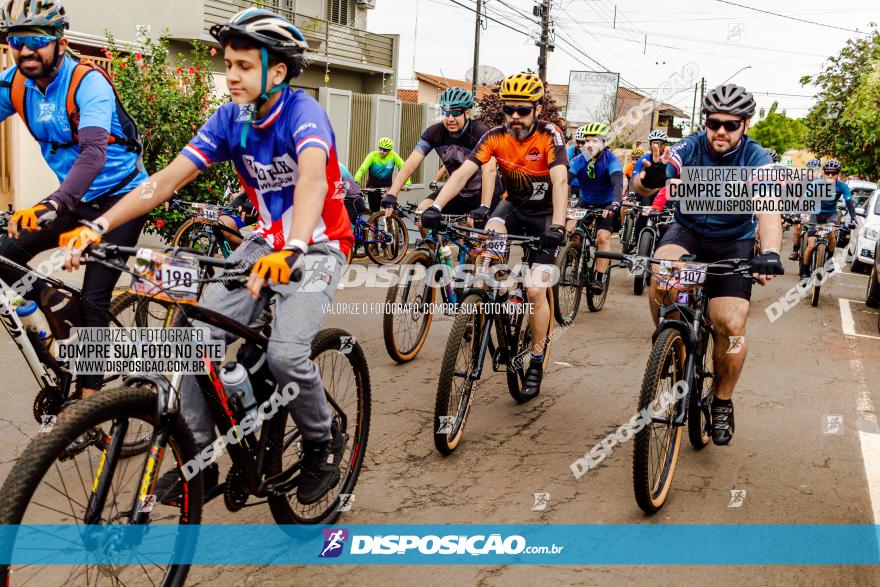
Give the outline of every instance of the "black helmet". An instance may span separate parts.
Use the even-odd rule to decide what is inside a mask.
[[[744,88],[735,84],[718,85],[708,92],[703,101],[702,108],[702,112],[706,114],[717,113],[723,113],[741,116],[748,119],[754,115],[756,107],[756,103],[751,93],[747,92]]]

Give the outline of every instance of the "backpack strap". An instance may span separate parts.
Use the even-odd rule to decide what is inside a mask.
[[[11,81],[6,81],[0,82],[0,88],[8,88],[10,92],[10,100],[14,109],[22,120],[30,133],[34,136],[28,121],[26,106],[26,85],[25,87],[26,78],[16,66],[16,68]]]

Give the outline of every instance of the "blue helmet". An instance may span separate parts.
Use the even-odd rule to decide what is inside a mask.
[[[817,169],[821,168],[821,161],[818,159],[811,159],[806,163],[806,167],[809,168],[813,168]]]
[[[471,92],[465,89],[457,87],[449,87],[439,96],[439,106],[443,109],[456,109],[454,108],[471,109],[474,105],[474,98]]]
[[[825,161],[826,162],[822,165],[823,170],[830,171],[841,171],[841,166],[840,162],[836,159],[831,158]]]

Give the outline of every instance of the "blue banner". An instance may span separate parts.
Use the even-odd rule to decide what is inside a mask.
[[[880,565],[878,525],[346,525],[326,526],[230,525],[181,526],[156,524],[148,526],[110,525],[95,526],[47,525],[0,526],[0,564],[113,565],[141,564],[145,561],[157,564],[267,565],[334,564],[419,564],[666,565]]]

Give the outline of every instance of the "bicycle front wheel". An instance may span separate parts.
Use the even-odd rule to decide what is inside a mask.
[[[432,306],[436,299],[437,289],[428,280],[432,257],[428,250],[418,249],[411,252],[403,259],[399,279],[389,287],[386,298],[386,307],[383,319],[383,335],[386,349],[390,357],[399,364],[413,360],[419,353],[426,341],[433,317]],[[417,274],[424,270],[423,279]]]
[[[488,318],[483,312],[483,298],[477,294],[470,294],[463,299],[460,305],[449,336],[444,354],[440,372],[435,403],[434,418],[434,442],[437,449],[442,455],[449,455],[456,449],[462,439],[464,427],[470,410],[477,381],[471,378],[471,374],[477,361],[483,326]]]
[[[682,427],[674,425],[672,421],[677,401],[673,400],[676,383],[685,380],[684,368],[687,350],[684,339],[676,329],[668,328],[661,332],[654,345],[646,367],[638,406],[639,412],[645,415],[644,428],[635,434],[633,461],[633,479],[636,502],[645,513],[652,514],[660,510],[666,501],[673,477],[681,443]],[[666,409],[656,413],[651,412],[651,404],[656,400],[658,405],[666,405]]]
[[[371,228],[367,230],[368,243],[366,247],[367,256],[374,262],[380,265],[399,263],[406,254],[409,241],[408,231],[402,219],[395,214],[385,219],[384,212],[380,211],[372,215],[369,220]]]
[[[124,387],[105,391],[73,405],[61,413],[51,432],[41,434],[31,441],[9,474],[0,492],[0,525],[28,524],[74,525],[78,529],[83,527],[87,504],[92,503],[102,472],[110,476],[108,486],[103,495],[105,502],[97,523],[101,525],[128,524],[141,497],[140,485],[147,458],[116,460],[114,469],[107,464],[107,443],[94,442],[96,431],[112,429],[115,422],[124,421],[155,426],[157,398],[155,390],[144,387]],[[151,559],[151,549],[144,544],[131,552],[133,565],[97,564],[103,552],[90,552],[88,560],[95,563],[66,566],[51,565],[51,552],[46,553],[46,564],[31,564],[14,567],[0,566],[0,585],[58,585],[103,584],[124,585],[143,584],[173,586],[183,585],[189,569],[188,565],[164,565]],[[153,495],[150,524],[197,525],[201,519],[203,492],[202,475],[197,475],[182,485],[186,496],[179,505],[167,506],[161,503],[165,496]],[[196,447],[191,432],[180,417],[170,423],[167,447],[153,480],[196,457]],[[174,547],[178,556],[186,557],[196,545],[179,534]]]
[[[827,245],[820,243],[816,245],[813,254],[813,261],[811,274],[813,282],[813,287],[811,301],[811,305],[816,308],[819,302],[821,286],[819,282],[819,269],[822,269],[824,278],[824,267],[827,260]]]
[[[215,252],[217,248],[215,241],[215,237],[209,225],[204,222],[191,218],[183,223],[178,229],[172,239],[172,245],[176,247],[182,247],[192,249],[206,255]]]
[[[581,279],[578,275],[581,257],[580,252],[580,247],[570,242],[557,257],[556,264],[560,274],[558,283],[553,286],[554,291],[553,296],[554,302],[553,307],[556,320],[560,325],[566,326],[571,324],[578,313],[583,287]]]
[[[696,368],[694,389],[689,390],[688,403],[688,432],[690,443],[698,451],[708,445],[711,434],[711,395],[714,389],[714,339],[715,333],[711,326],[702,332],[701,336],[705,337],[701,345],[703,351],[701,363]]]

